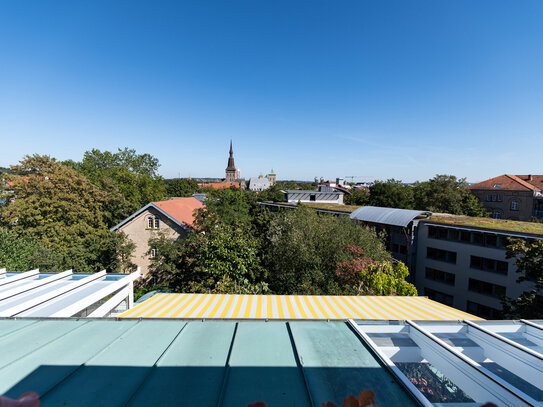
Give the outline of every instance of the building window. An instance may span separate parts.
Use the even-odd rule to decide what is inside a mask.
[[[454,296],[444,293],[425,287],[424,290],[425,295],[429,298],[433,300],[449,306],[453,305]]]
[[[439,261],[441,261],[449,263],[456,264],[456,259],[457,255],[456,252],[448,251],[440,249],[429,247],[427,249],[427,258]]]
[[[519,209],[519,205],[518,201],[514,200],[512,201],[511,202],[510,209],[513,211],[518,211]]]
[[[492,186],[495,188],[499,188],[503,185],[501,183],[497,183]]]
[[[467,301],[467,311],[470,313],[486,319],[498,319],[502,318],[501,312],[499,310],[471,301]]]
[[[494,297],[502,297],[506,295],[506,287],[504,286],[493,284],[488,282],[470,278],[468,288],[469,290],[477,293]]]
[[[501,214],[499,210],[493,210],[491,216],[491,217],[495,219],[499,219],[501,218]]]
[[[316,201],[316,196],[315,194],[311,194],[310,197],[310,201]]]
[[[427,267],[425,271],[425,274],[426,278],[431,280],[436,281],[450,285],[454,286],[455,282],[455,274]]]
[[[147,219],[147,228],[150,229],[159,229],[160,225],[160,221],[159,217],[155,217],[149,216]]]
[[[150,257],[153,258],[155,258],[157,253],[156,249],[154,248],[152,248],[150,253]]]
[[[470,263],[470,268],[477,269],[506,275],[508,271],[508,264],[507,262],[476,256],[471,256]]]

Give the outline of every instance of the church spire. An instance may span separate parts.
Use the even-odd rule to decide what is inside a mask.
[[[235,182],[239,177],[239,171],[235,166],[233,154],[232,139],[230,142],[230,146],[228,164],[226,170],[226,182]]]

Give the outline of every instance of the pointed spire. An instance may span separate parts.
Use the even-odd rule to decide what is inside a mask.
[[[230,144],[230,148],[229,153],[231,158],[233,155],[232,140],[231,138]]]

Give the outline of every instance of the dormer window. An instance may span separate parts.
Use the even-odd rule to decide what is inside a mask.
[[[501,183],[497,183],[492,186],[495,188],[501,188],[502,184]]]

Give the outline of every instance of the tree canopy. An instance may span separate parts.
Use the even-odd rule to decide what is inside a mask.
[[[16,236],[28,236],[41,245],[52,250],[60,256],[61,260],[57,263],[57,267],[72,268],[77,271],[97,271],[98,267],[118,270],[120,266],[116,252],[131,249],[124,235],[108,232],[102,208],[107,204],[107,195],[78,172],[47,156],[34,155],[27,156],[17,165],[12,167],[12,171],[17,174],[8,176],[13,192],[5,206],[1,210],[1,225]]]
[[[534,283],[534,287],[531,291],[525,292],[519,297],[515,299],[508,298],[503,300],[503,313],[508,318],[538,319],[543,318],[543,240],[539,239],[528,244],[524,239],[512,239],[506,253],[506,258],[515,258],[515,265],[517,268],[517,272],[523,274],[518,278],[517,282],[529,281]]]

